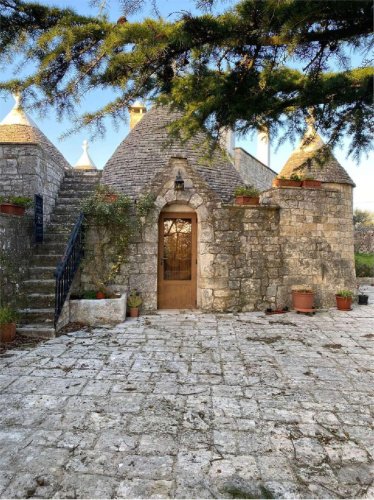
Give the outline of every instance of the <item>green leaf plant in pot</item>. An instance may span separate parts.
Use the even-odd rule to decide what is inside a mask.
[[[235,199],[235,204],[240,205],[259,205],[259,195],[260,193],[255,187],[240,186],[235,189],[234,193]]]
[[[15,310],[8,306],[0,307],[0,338],[1,342],[11,342],[15,339],[16,333],[16,322],[18,318],[18,314]]]
[[[343,290],[339,290],[336,294],[336,299],[337,309],[339,310],[346,311],[350,311],[351,309],[353,297],[353,293],[351,290],[345,289],[341,289]]]
[[[130,312],[130,317],[138,317],[139,315],[139,307],[140,307],[142,303],[142,299],[138,292],[134,289],[130,291],[130,293],[127,300],[127,304],[129,308]]]
[[[10,215],[15,215],[20,216],[24,215],[26,208],[33,206],[33,201],[31,198],[20,196],[10,196],[8,197],[0,197],[0,213],[4,213]]]

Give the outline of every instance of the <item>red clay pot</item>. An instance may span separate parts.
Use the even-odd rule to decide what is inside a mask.
[[[116,201],[117,201],[118,197],[118,195],[116,194],[106,194],[104,198],[105,202],[112,203]]]
[[[301,187],[302,183],[301,181],[297,181],[289,179],[277,179],[277,178],[273,180],[273,186],[276,187]]]
[[[302,183],[302,187],[305,188],[311,188],[320,189],[321,187],[321,181],[315,180],[303,180]]]
[[[0,325],[0,338],[1,342],[10,342],[14,341],[16,334],[16,323],[10,323],[6,324]]]
[[[138,317],[139,315],[139,308],[130,308],[130,317]]]
[[[314,292],[292,291],[292,298],[293,308],[297,311],[305,312],[309,312],[314,310]]]
[[[259,198],[258,196],[254,197],[248,196],[236,196],[235,200],[235,204],[240,205],[259,205]]]
[[[336,295],[336,299],[337,307],[338,310],[346,311],[350,311],[351,309],[352,301],[352,297],[343,297]]]
[[[10,203],[1,203],[0,206],[0,212],[5,214],[21,216],[24,215],[25,211],[25,207],[18,205],[17,205]]]
[[[99,292],[96,293],[96,299],[105,299],[105,293],[99,291]]]

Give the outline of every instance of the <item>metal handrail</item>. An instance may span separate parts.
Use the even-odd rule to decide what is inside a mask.
[[[56,279],[55,290],[55,305],[54,326],[56,326],[64,304],[74,278],[84,253],[84,214],[81,212],[75,224],[65,250],[64,255],[59,263],[58,263],[54,274]]]

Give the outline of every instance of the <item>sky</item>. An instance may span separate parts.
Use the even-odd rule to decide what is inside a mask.
[[[51,110],[46,116],[39,116],[34,113],[28,113],[34,121],[47,137],[53,142],[66,158],[70,164],[74,165],[78,160],[82,152],[82,143],[84,139],[89,139],[89,152],[97,167],[101,169],[114,152],[116,148],[127,135],[129,131],[128,123],[122,123],[115,127],[109,118],[106,123],[107,129],[105,137],[97,137],[90,141],[90,130],[84,129],[64,139],[60,138],[73,125],[66,120],[58,122],[55,112]],[[347,158],[347,140],[342,148],[333,150],[335,157],[347,171],[357,186],[354,191],[354,208],[374,211],[374,152],[362,157],[359,164],[355,163],[351,158]],[[297,144],[285,143],[279,148],[271,141],[270,166],[275,172],[279,172]],[[193,10],[193,2],[185,0],[158,0],[158,7],[163,16],[169,15],[174,16],[184,10]],[[81,13],[95,15],[97,8],[90,7],[90,0],[44,0],[40,3],[62,7],[72,7]],[[104,100],[110,99],[111,95],[109,91],[104,92],[100,90],[87,97],[80,107],[82,112],[94,109]],[[236,146],[242,147],[256,157],[256,136],[242,138],[236,138]],[[14,101],[11,95],[0,100],[0,122],[13,107]],[[111,0],[108,12],[110,19],[117,20],[121,14],[119,0]],[[150,9],[146,10],[140,15],[130,17],[129,20],[137,20],[143,17],[152,16]],[[2,69],[0,79],[5,79],[13,76],[8,68]],[[228,6],[227,0],[224,5]]]

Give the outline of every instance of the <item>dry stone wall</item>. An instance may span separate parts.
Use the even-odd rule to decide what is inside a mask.
[[[311,285],[316,293],[316,307],[326,307],[335,305],[335,294],[337,290],[344,288],[355,290],[355,275],[353,245],[352,190],[350,185],[330,184],[324,184],[322,189],[306,189],[296,188],[272,189],[262,194],[262,203],[280,206],[279,237],[283,258],[283,283],[277,287],[277,302],[286,304],[291,302],[291,285]]]
[[[21,217],[4,214],[0,214],[0,305],[6,303],[10,303],[14,305],[22,305],[22,283],[27,275],[28,263],[31,255],[32,247],[33,227],[32,218],[27,216]]]
[[[355,252],[360,253],[374,253],[374,227],[363,227],[355,230],[354,237],[354,242]]]
[[[43,196],[44,204],[44,212],[45,222],[47,222],[54,206],[58,191],[65,172],[64,165],[51,156],[37,144],[2,144],[0,147],[0,195],[4,195],[27,196],[33,198],[35,194],[39,194]]]

